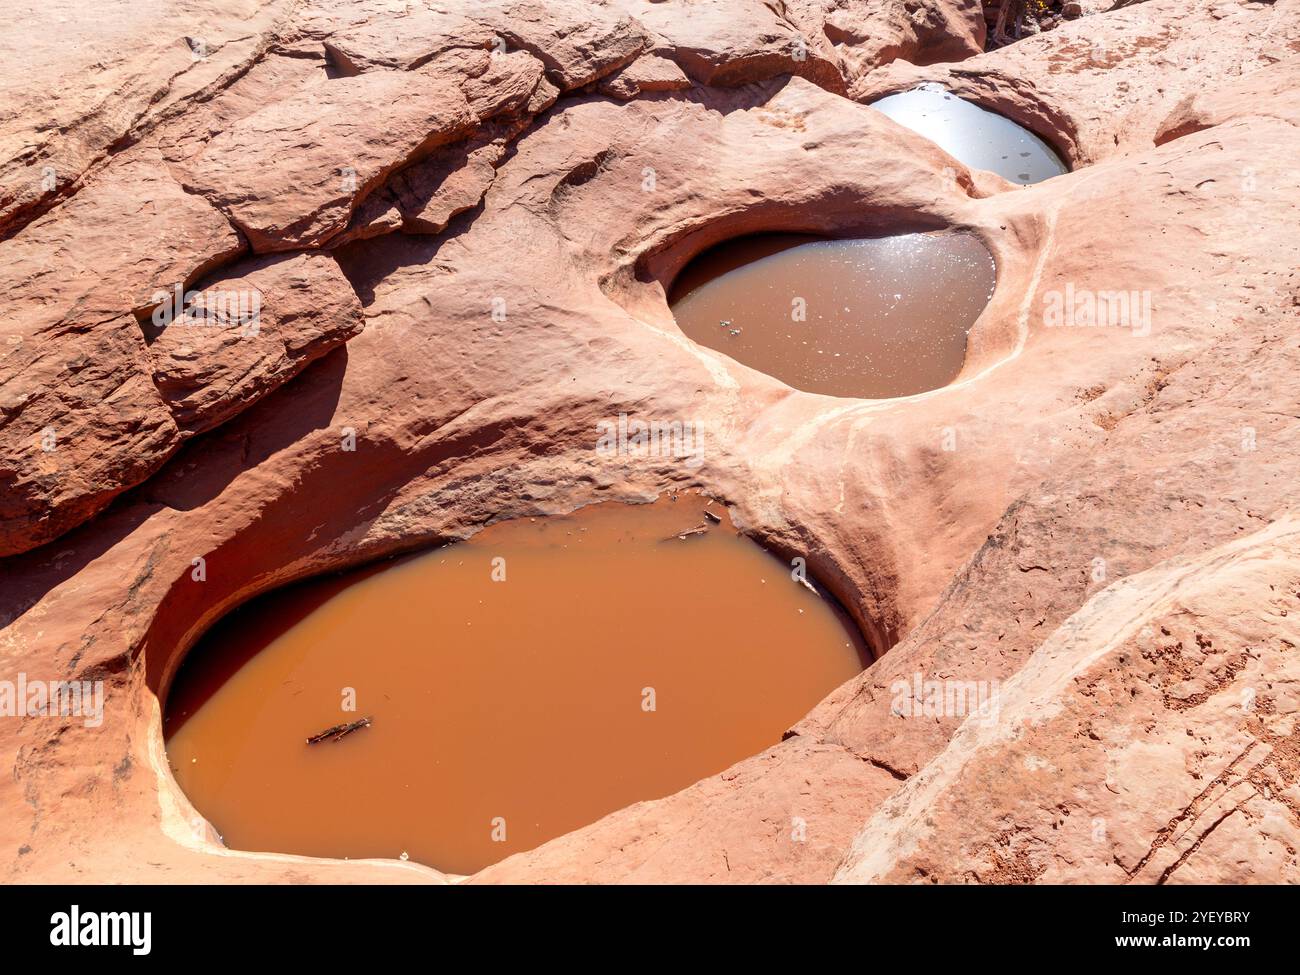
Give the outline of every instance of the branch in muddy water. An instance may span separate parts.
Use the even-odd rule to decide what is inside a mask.
[[[336,725],[306,739],[308,745],[316,744],[329,739],[336,742],[355,731],[371,725],[372,717],[365,717],[352,722]]]
[[[674,540],[684,540],[691,537],[707,534],[709,526],[706,524],[702,524],[660,540],[662,542],[666,542]]]

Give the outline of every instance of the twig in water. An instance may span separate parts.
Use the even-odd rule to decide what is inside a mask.
[[[336,725],[306,739],[306,743],[310,745],[330,739],[336,742],[351,733],[361,728],[370,726],[372,717],[365,717],[352,722]]]
[[[695,527],[675,534],[659,541],[666,542],[674,540],[684,540],[691,537],[707,534],[708,528],[708,524],[702,524]]]

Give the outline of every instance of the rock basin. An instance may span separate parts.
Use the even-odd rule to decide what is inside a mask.
[[[945,91],[938,85],[923,85],[911,90],[890,95],[873,102],[872,106],[897,122],[928,138],[965,165],[994,172],[1012,182],[1027,185],[1069,172],[1069,168],[1047,142],[1031,131],[1003,116]]]
[[[512,853],[529,849],[637,801],[663,797],[770,746],[820,698],[861,670],[867,654],[836,605],[795,580],[796,570],[734,531],[722,505],[690,493],[646,505],[602,504],[566,516],[503,522],[462,543],[274,591],[226,616],[189,654],[169,698],[165,727],[171,770],[190,799],[232,848],[346,858],[406,856],[452,874],[469,874]],[[311,745],[305,739],[327,729],[351,726]]]
[[[670,298],[676,322],[689,337],[802,390],[837,396],[880,398],[904,396],[945,386],[955,378],[965,362],[967,334],[992,296],[997,274],[991,254],[975,236],[967,234],[906,234],[875,238],[833,240],[788,233],[753,235],[725,242],[696,257],[675,280]]]

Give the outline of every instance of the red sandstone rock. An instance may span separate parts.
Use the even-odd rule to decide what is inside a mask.
[[[633,60],[646,46],[648,39],[644,30],[637,21],[619,11],[617,5],[569,0],[488,0],[474,7],[473,16],[489,26],[513,48],[522,48],[541,60],[551,81],[563,91],[580,88],[597,80]]]
[[[1293,755],[1296,660],[1300,631],[1293,614],[1300,585],[1300,521],[1289,515],[1197,556],[1171,560],[1102,589],[1042,643],[999,692],[997,721],[963,723],[944,750],[875,811],[837,872],[836,881],[1151,883],[1283,883],[1296,876],[1300,826],[1287,810],[1297,782]]]
[[[984,26],[977,0],[929,2],[902,5],[874,0],[856,0],[846,3],[829,0],[802,0],[777,7],[754,0],[628,0],[627,7],[656,36],[651,48],[673,59],[694,79],[702,84],[734,86],[788,74],[798,75],[831,90],[841,90],[853,77],[898,57],[922,64],[971,56],[983,48]]]
[[[600,85],[601,92],[622,99],[630,99],[643,92],[670,91],[691,88],[691,81],[675,63],[665,58],[654,55],[644,55],[629,65],[603,80]]]
[[[425,164],[409,168],[392,181],[390,189],[403,219],[403,227],[408,233],[439,234],[455,216],[478,205],[495,178],[497,166],[506,152],[510,134],[504,133],[496,138],[484,136],[463,144]]]
[[[482,122],[501,114],[518,112],[527,106],[530,97],[543,80],[542,63],[528,53],[516,51],[492,56],[485,71],[481,74],[465,79],[462,89],[470,109],[478,121]]]
[[[146,151],[110,168],[67,203],[0,244],[0,273],[8,306],[5,326],[20,334],[30,335],[61,325],[86,325],[133,311],[144,313],[155,304],[154,292],[180,282],[188,284],[207,271],[229,261],[245,249],[242,240],[219,213],[201,199],[185,193],[156,154]]]
[[[416,8],[402,15],[369,19],[328,35],[323,43],[331,63],[345,75],[383,68],[409,70],[419,67],[454,50],[490,49],[495,35],[487,27],[456,12]]]
[[[641,803],[482,872],[478,882],[1245,881],[1296,880],[1294,626],[1300,571],[1294,505],[1300,424],[1294,413],[1300,210],[1292,168],[1300,143],[1291,79],[1300,3],[1187,5],[1160,0],[1088,17],[984,56],[978,3],[918,4],[901,24],[897,5],[796,3],[781,16],[743,4],[535,5],[495,66],[471,43],[419,66],[428,44],[366,30],[390,5],[314,0],[295,11],[274,52],[166,126],[154,126],[43,218],[0,244],[0,271],[19,307],[0,382],[0,433],[6,557],[0,560],[0,654],[12,672],[106,680],[109,705],[101,728],[43,718],[0,722],[0,840],[14,881],[440,882],[437,870],[397,861],[346,862],[228,851],[174,785],[161,744],[160,700],[181,657],[204,627],[249,596],[287,581],[473,532],[485,522],[698,484],[728,503],[740,524],[784,555],[801,554],[857,620],[880,659],[762,753],[675,795]],[[967,365],[949,388],[894,401],[841,400],[802,393],[684,339],[663,299],[673,274],[706,245],[753,230],[885,233],[904,224],[978,232],[998,259],[998,291],[971,332]],[[830,93],[848,84],[859,99],[930,77],[1031,123],[1070,154],[1077,171],[1025,190],[974,172],[876,112]],[[154,288],[211,273],[285,294],[274,323],[284,358],[216,337],[203,354],[166,333],[149,347],[131,311],[148,310]],[[664,458],[611,463],[591,449],[597,423],[620,411],[707,421],[706,465],[690,472]],[[1150,292],[1150,331],[1052,327],[1044,301],[1067,288]],[[920,681],[999,682],[999,722],[899,713],[899,690]],[[696,87],[627,101],[573,89],[629,73],[653,54],[685,67]],[[232,265],[240,240],[204,199],[263,226],[263,246],[344,245]],[[342,148],[366,158],[366,190],[338,196],[320,180]],[[426,93],[457,105],[456,141],[415,159],[445,127]],[[347,31],[355,77],[327,77],[324,50]],[[181,193],[165,166],[209,173],[203,196]],[[53,418],[74,446],[40,454],[39,433]],[[813,39],[813,59],[793,63],[786,42],[801,32]],[[878,67],[897,56],[928,62],[937,51],[966,64]],[[277,390],[297,364],[352,335]],[[494,11],[466,15],[500,33]],[[471,103],[508,113],[485,124]]]
[[[739,17],[737,7],[726,0],[695,0],[673,3],[647,3],[637,13],[647,27],[661,39],[659,43],[693,80],[705,85],[735,86],[792,73],[831,89],[841,88],[843,81],[831,42],[822,34],[797,25],[770,6],[756,2],[743,5],[744,15]]]
[[[395,168],[469,134],[474,121],[456,74],[431,71],[395,72],[379,71],[327,82],[270,105],[218,135],[188,165],[187,186],[222,210],[246,234],[255,252],[270,252],[322,244],[345,227],[354,206]],[[374,110],[378,105],[391,106],[383,115]],[[488,54],[479,51],[485,71]]]
[[[216,210],[182,190],[156,156],[146,154],[100,173],[80,194],[0,244],[0,287],[9,305],[0,330],[0,554],[9,554],[45,542],[97,512],[116,495],[156,470],[177,445],[177,429],[151,381],[142,330],[131,313],[148,314],[157,293],[191,283],[207,269],[232,258],[244,248],[241,239]]]
[[[824,34],[834,45],[842,64],[841,72],[847,79],[896,59],[918,64],[961,60],[983,51],[986,30],[979,0],[957,0],[953,2],[925,0],[902,4],[882,3],[877,0],[798,0],[787,5],[790,17],[810,36]]]
[[[38,337],[10,333],[0,357],[0,437],[3,441],[0,471],[0,552],[10,554],[47,542],[98,512],[123,490],[141,481],[158,469],[178,444],[178,430],[171,415],[152,382],[141,329],[134,317],[128,314],[67,330],[54,330]]]
[[[237,0],[215,4],[201,0],[169,0],[168,4],[115,3],[108,15],[88,15],[82,0],[17,0],[7,5],[4,25],[0,27],[0,205],[0,234],[12,230],[80,188],[82,177],[105,160],[115,143],[150,130],[157,119],[183,110],[239,75],[263,54],[292,5],[286,0]]]
[[[1300,57],[1293,57],[1270,67],[1246,74],[1227,86],[1199,90],[1184,97],[1160,126],[1154,137],[1157,145],[1230,121],[1257,118],[1273,118],[1285,120],[1300,118]]]
[[[177,315],[160,331],[148,349],[155,383],[182,431],[198,433],[222,423],[305,368],[311,362],[358,334],[364,325],[358,299],[331,256],[300,254],[287,257],[256,258],[230,267],[202,286],[184,314]]]

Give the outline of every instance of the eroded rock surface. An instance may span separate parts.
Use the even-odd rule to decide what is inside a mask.
[[[0,286],[9,301],[0,334],[0,553],[19,551],[52,538],[100,510],[116,494],[156,470],[177,445],[178,431],[151,380],[142,331],[134,316],[152,311],[158,292],[190,284],[205,270],[235,257],[245,245],[216,209],[181,190],[157,155],[144,153],[106,177],[98,177],[72,199],[0,244]]]
[[[220,424],[298,373],[310,363],[361,332],[364,322],[359,301],[331,255],[305,253],[287,257],[258,258],[231,266],[201,288],[183,313],[161,328],[148,348],[154,382],[181,430],[196,434]]]
[[[78,189],[85,174],[104,161],[115,146],[150,129],[157,121],[183,111],[230,82],[265,53],[294,5],[288,0],[178,0],[164,4],[119,0],[106,0],[89,16],[81,0],[17,0],[8,7],[5,28],[0,33],[0,62],[5,65],[0,88],[0,234],[32,217]]]
[[[211,622],[252,595],[296,578],[471,534],[489,521],[700,486],[729,505],[737,522],[786,557],[801,556],[851,613],[879,658],[764,752],[678,794],[641,803],[482,872],[476,882],[1293,881],[1300,875],[1295,664],[1300,573],[1295,504],[1300,419],[1294,408],[1300,311],[1296,0],[1193,6],[1162,0],[1084,16],[988,55],[975,0],[758,4],[748,0],[415,6],[312,0],[288,10],[249,2],[224,61],[178,75],[159,101],[148,46],[87,68],[50,100],[59,118],[89,118],[100,103],[122,116],[92,139],[72,124],[62,144],[27,102],[6,92],[0,110],[46,134],[5,146],[0,176],[65,157],[78,175],[40,201],[7,191],[0,269],[9,301],[0,356],[0,678],[104,680],[103,723],[42,716],[0,721],[0,851],[9,880],[440,882],[436,864],[328,861],[228,851],[175,786],[162,751],[159,702],[183,653]],[[952,228],[979,234],[996,258],[1000,280],[953,385],[911,398],[869,402],[800,393],[684,338],[664,301],[672,276],[703,247],[743,232],[785,229],[851,235]],[[1076,170],[1023,190],[964,166],[863,103],[923,79],[936,81],[1025,122],[1068,154]],[[621,413],[704,424],[705,465],[597,453],[597,424]],[[154,326],[154,311],[175,290],[260,295],[260,322]],[[997,688],[995,715],[910,709],[927,685]],[[1125,321],[1061,319],[1060,301],[1136,294]]]
[[[431,70],[409,72],[372,72],[314,87],[284,101],[275,102],[217,135],[187,167],[186,187],[226,213],[258,252],[282,251],[322,244],[345,227],[355,205],[400,164],[469,134],[474,120],[457,76]],[[485,51],[468,57],[470,71],[486,71],[490,56]],[[391,107],[381,114],[374,110],[379,105]]]
[[[1163,883],[1172,878],[1191,883],[1285,883],[1297,870],[1295,715],[1299,632],[1293,613],[1300,588],[1300,521],[1288,515],[1194,557],[1172,559],[1100,590],[1038,647],[1005,687],[997,720],[965,722],[945,748],[880,808],[859,835],[835,879],[841,882],[912,881],[944,882]]]

